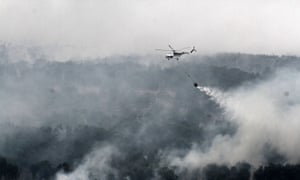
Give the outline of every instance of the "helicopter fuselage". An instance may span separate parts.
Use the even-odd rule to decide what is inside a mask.
[[[172,53],[168,54],[167,53],[165,57],[169,60],[173,58],[177,59],[178,61],[180,57],[185,54],[189,54],[189,52],[179,52],[173,51]]]

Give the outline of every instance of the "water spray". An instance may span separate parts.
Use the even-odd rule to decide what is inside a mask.
[[[219,104],[221,103],[224,96],[224,93],[223,93],[219,90],[215,88],[213,88],[206,86],[200,86],[197,82],[195,78],[193,78],[193,76],[183,69],[184,74],[188,77],[187,78],[191,80],[193,84],[193,86],[199,90],[204,93],[211,98],[211,99]]]

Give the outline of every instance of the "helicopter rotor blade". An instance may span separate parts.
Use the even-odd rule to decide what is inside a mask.
[[[160,49],[156,49],[154,50],[161,51],[169,51],[169,52],[173,50],[170,50]]]
[[[171,45],[168,45],[171,50],[174,51],[176,50],[174,49],[173,48]]]
[[[178,51],[187,50],[185,49],[190,49],[192,47],[187,47],[177,50]]]

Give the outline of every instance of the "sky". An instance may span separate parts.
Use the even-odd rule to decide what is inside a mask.
[[[122,55],[139,54],[144,55],[158,53],[153,50],[159,48],[167,48],[167,44],[171,44],[176,48],[180,48],[195,45],[200,53],[239,52],[258,54],[278,54],[299,55],[300,37],[299,13],[300,2],[295,0],[228,0],[224,1],[214,0],[112,0],[26,0],[22,1],[16,0],[0,0],[0,42],[29,47],[40,47],[49,53],[53,53],[62,57],[105,57],[115,55]]]

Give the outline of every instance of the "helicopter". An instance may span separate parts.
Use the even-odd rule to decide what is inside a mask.
[[[195,48],[195,46],[193,46],[193,48],[189,51],[182,51],[189,48],[190,47],[188,47],[178,50],[176,50],[170,45],[167,46],[171,49],[170,50],[160,49],[155,49],[158,51],[165,51],[172,52],[167,54],[166,53],[165,58],[169,60],[175,58],[173,59],[179,60],[180,57],[185,54],[190,54],[194,52],[198,52],[197,51]]]

